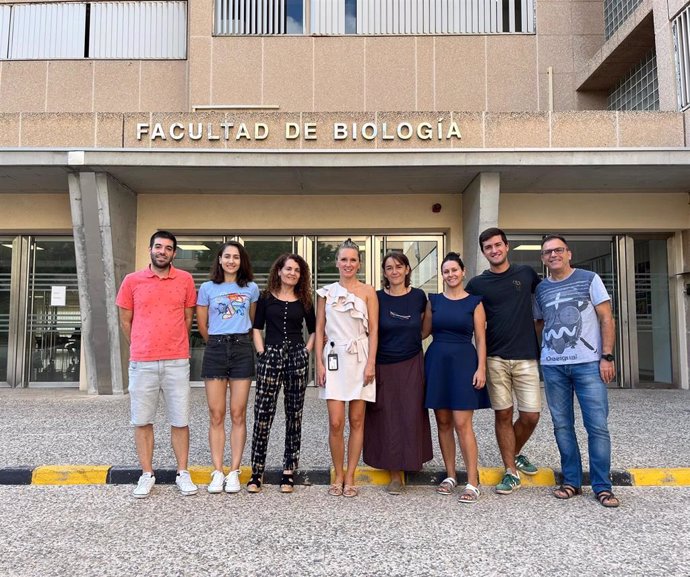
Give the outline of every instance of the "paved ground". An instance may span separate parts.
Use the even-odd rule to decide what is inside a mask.
[[[74,390],[0,389],[0,466],[35,466],[47,464],[137,465],[129,419],[129,397],[90,396]],[[610,426],[613,448],[612,467],[620,470],[636,467],[690,467],[690,392],[673,390],[610,390]],[[305,405],[301,467],[305,469],[324,469],[330,465],[327,437],[327,416],[324,402],[319,400],[315,389],[309,388]],[[211,465],[207,440],[208,418],[203,389],[193,389],[190,464]],[[548,410],[545,409],[541,423],[525,450],[538,466],[561,469]],[[480,411],[474,416],[480,449],[480,465],[488,467],[501,465],[493,431],[493,416],[491,411]],[[175,466],[161,405],[156,430],[157,436],[155,463],[157,467]],[[267,459],[269,469],[281,466],[284,420],[281,406],[275,421]],[[434,459],[425,469],[441,469],[442,463],[434,429]],[[250,435],[253,418],[252,390],[248,415]],[[249,464],[249,440],[242,463]],[[580,439],[586,438],[580,426]]]
[[[398,497],[387,496],[380,488],[366,487],[357,499],[327,497],[325,487],[300,487],[289,497],[269,486],[262,494],[180,496],[172,486],[157,487],[149,500],[135,500],[130,497],[131,486],[93,486],[45,487],[38,486],[0,487],[2,530],[0,574],[7,577],[62,577],[66,575],[105,576],[142,575],[153,577],[238,575],[303,576],[397,576],[402,575],[484,577],[535,577],[546,575],[563,577],[616,576],[637,577],[690,575],[690,488],[650,487],[621,487],[617,491],[623,503],[619,510],[606,510],[593,501],[590,493],[565,503],[552,498],[548,488],[532,488],[504,498],[488,492],[477,505],[459,505],[454,498],[440,497],[427,488],[415,487]]]

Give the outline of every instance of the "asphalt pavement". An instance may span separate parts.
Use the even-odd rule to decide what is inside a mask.
[[[3,533],[0,558],[0,574],[6,577],[121,576],[140,575],[149,577],[204,576],[404,576],[523,577],[690,576],[690,487],[620,487],[616,493],[623,499],[621,508],[609,511],[596,503],[589,492],[566,503],[552,498],[548,488],[531,488],[506,497],[487,492],[477,505],[460,505],[454,497],[437,496],[430,488],[415,487],[396,497],[385,494],[381,487],[364,487],[358,498],[329,497],[323,486],[298,487],[293,495],[282,495],[273,486],[258,494],[180,496],[173,486],[157,486],[149,500],[132,500],[129,486],[118,485],[52,487],[34,486],[0,487]]]
[[[129,418],[129,396],[94,396],[72,389],[0,389],[0,467],[37,467],[43,465],[97,465],[137,467],[137,460]],[[690,467],[690,392],[679,390],[629,390],[611,389],[609,393],[613,469]],[[326,471],[330,468],[326,403],[318,399],[318,391],[311,387],[307,392],[304,413],[300,466],[301,470]],[[208,419],[204,389],[194,388],[192,394],[190,465],[210,466],[210,454],[207,441]],[[541,467],[559,470],[560,464],[548,409],[545,405],[541,420],[524,451],[534,463]],[[492,410],[482,410],[475,413],[475,427],[479,445],[479,459],[481,467],[501,467],[501,461],[494,435]],[[165,423],[164,406],[161,402],[155,427],[156,441],[154,464],[156,468],[173,468],[175,463],[169,440],[169,428]],[[267,469],[277,470],[281,467],[284,433],[284,416],[281,396],[267,455]],[[425,465],[425,471],[442,471],[443,467],[432,416],[432,436],[434,443],[434,459]],[[242,463],[249,465],[254,392],[252,388],[248,412],[248,438]],[[586,436],[578,413],[577,423],[584,464],[587,469]],[[229,464],[229,448],[225,460]]]

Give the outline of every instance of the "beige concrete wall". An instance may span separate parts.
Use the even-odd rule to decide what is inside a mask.
[[[358,234],[443,233],[447,235],[447,250],[463,251],[460,225],[462,218],[462,196],[458,195],[386,195],[374,196],[352,195],[327,196],[215,195],[139,195],[137,213],[137,269],[148,264],[148,242],[151,234],[158,229],[168,229],[177,235],[264,234],[323,234],[348,236]],[[433,203],[440,203],[443,207],[440,213],[431,212]],[[165,203],[165,210],[161,211],[161,203]]]
[[[431,112],[309,113],[258,112],[152,113],[0,113],[0,147],[162,148],[175,149],[191,148],[250,149],[366,149],[389,148],[405,149],[472,148],[536,148],[685,147],[688,140],[684,114],[679,112],[617,112],[595,111],[548,113],[472,113],[445,111]],[[398,123],[411,123],[414,132],[411,138],[404,140],[395,136]],[[361,137],[361,128],[366,123],[376,123],[379,136],[370,140]],[[348,138],[334,140],[333,123],[347,123]],[[302,135],[295,139],[285,138],[286,122],[301,126]],[[422,140],[416,130],[422,123],[428,123],[434,132],[432,138]],[[264,140],[252,137],[256,123],[266,124],[269,133]],[[306,123],[314,124],[317,136],[312,140],[304,138],[303,128]],[[182,137],[178,141],[171,136],[171,125],[177,124]],[[221,124],[226,122],[233,124],[226,141]],[[448,135],[452,123],[456,123],[461,138]],[[138,123],[146,123],[147,131],[137,140]],[[194,132],[200,131],[200,139],[192,140],[189,136],[190,122]],[[241,123],[247,126],[249,138],[239,137]],[[154,127],[158,122],[166,138],[156,135]],[[353,123],[357,124],[359,137],[353,140]],[[436,132],[439,120],[442,127],[440,140]],[[386,141],[384,133],[395,138]]]
[[[668,194],[664,193],[634,194],[586,193],[588,194],[555,193],[551,194],[503,194],[500,199],[499,226],[510,231],[544,233],[552,232],[607,233],[648,232],[682,230],[690,229],[690,207],[687,194]]]
[[[63,233],[72,234],[72,222],[69,196],[65,194],[37,194],[0,194],[0,234],[7,233]]]
[[[148,111],[189,111],[187,84],[187,61],[181,60],[159,61],[52,60],[48,61],[0,61],[0,112],[125,112]]]
[[[190,111],[193,105],[229,104],[278,105],[281,112],[365,111],[386,110],[449,110],[502,112],[547,111],[549,102],[548,67],[553,69],[554,110],[572,110],[584,107],[601,108],[601,95],[576,95],[574,75],[602,44],[603,17],[601,0],[540,0],[537,4],[537,34],[494,35],[365,37],[360,36],[322,37],[303,36],[263,37],[213,37],[213,3],[209,0],[190,0],[188,4],[188,61],[17,61],[0,63],[0,112],[151,112]]]

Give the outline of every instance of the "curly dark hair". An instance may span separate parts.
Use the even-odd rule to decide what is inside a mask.
[[[210,268],[209,279],[216,284],[220,284],[225,282],[225,278],[224,271],[220,262],[222,256],[226,248],[232,246],[237,248],[240,256],[240,265],[237,274],[236,283],[241,287],[246,287],[251,280],[252,282],[254,277],[249,255],[243,245],[236,241],[228,241],[220,245],[215,258]]]
[[[279,272],[285,265],[288,259],[296,262],[300,270],[300,276],[294,291],[296,295],[306,311],[311,310],[313,306],[312,283],[310,270],[308,265],[302,257],[293,253],[284,253],[275,260],[270,269],[267,283],[267,287],[264,292],[265,297],[274,292],[279,292],[281,287],[281,281],[279,276]]]

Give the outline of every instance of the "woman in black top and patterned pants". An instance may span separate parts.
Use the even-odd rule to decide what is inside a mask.
[[[284,386],[286,428],[285,445],[281,491],[285,493],[292,492],[294,485],[294,471],[298,464],[301,441],[301,426],[310,352],[314,346],[315,314],[313,305],[310,272],[307,264],[299,255],[286,254],[279,257],[273,264],[270,270],[267,289],[263,292],[258,302],[254,319],[253,335],[257,356],[257,374],[252,447],[252,476],[247,486],[247,492],[256,493],[261,491],[269,436],[276,409],[280,387]],[[306,346],[302,337],[302,327],[305,322],[309,336]],[[265,343],[261,332],[266,327]]]

